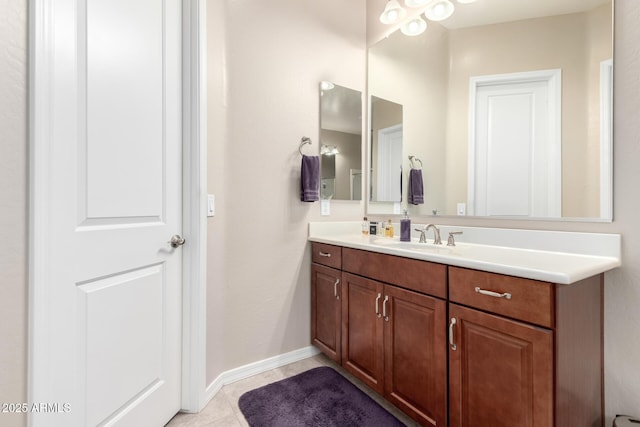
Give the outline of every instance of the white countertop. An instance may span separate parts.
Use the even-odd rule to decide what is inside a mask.
[[[393,239],[380,236],[362,236],[360,223],[311,223],[309,230],[309,241],[323,243],[451,265],[561,284],[570,284],[620,266],[620,236],[615,234],[555,232],[532,230],[515,230],[474,227],[458,227],[440,226],[443,245],[434,245],[432,232],[427,233],[428,243],[421,243],[414,237],[411,242],[400,242],[397,234],[399,226],[395,223],[396,235]],[[456,237],[456,247],[446,246],[448,231],[463,231],[462,235]],[[493,244],[479,244],[477,240],[488,241]],[[411,229],[422,226],[414,224]]]

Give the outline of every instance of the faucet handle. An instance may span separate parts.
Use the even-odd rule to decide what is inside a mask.
[[[426,227],[422,229],[418,228],[415,228],[415,232],[416,231],[420,232],[420,236],[419,243],[426,243]]]
[[[447,246],[456,246],[454,236],[463,234],[463,232],[461,231],[456,231],[452,232],[449,232]]]

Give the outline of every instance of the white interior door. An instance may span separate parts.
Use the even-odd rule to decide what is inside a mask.
[[[181,364],[181,303],[182,248],[169,245],[170,236],[181,233],[182,187],[181,1],[177,0],[44,0],[35,4],[36,22],[42,24],[36,31],[34,59],[34,150],[33,249],[30,401],[60,404],[56,410],[30,414],[32,426],[163,426],[180,408]]]
[[[559,72],[547,72],[521,73],[510,75],[491,76],[485,80],[478,78],[472,79],[472,125],[470,129],[469,185],[471,214],[481,216],[537,217],[561,217],[561,159],[560,136],[560,95]]]
[[[377,165],[378,169],[377,180],[377,202],[400,202],[402,197],[401,189],[402,169],[402,155],[403,125],[401,124],[378,130],[378,148]]]

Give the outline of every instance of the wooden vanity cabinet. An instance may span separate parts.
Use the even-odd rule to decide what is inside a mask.
[[[561,285],[449,266],[449,391],[450,413],[449,425],[453,427],[482,426],[562,427],[566,426],[587,427],[604,425],[603,394],[602,276],[595,276],[570,285]]]
[[[313,244],[312,249],[313,253],[312,257],[313,261],[311,268],[311,329],[312,343],[330,358],[336,362],[341,363],[341,273],[339,269],[341,265],[341,248],[336,246]]]
[[[312,342],[323,352],[422,425],[461,427],[566,427],[604,426],[603,371],[603,274],[597,275],[570,285],[562,285],[353,249],[313,243],[312,286]]]
[[[445,426],[447,417],[446,301],[395,285],[395,283],[420,282],[420,287],[438,288],[446,286],[446,267],[424,262],[343,248],[342,296],[342,366],[422,425],[435,426]],[[380,281],[376,269],[392,263],[411,261],[403,266],[410,269],[402,274],[385,277],[391,284]],[[375,277],[369,278],[354,273],[365,273]],[[402,280],[403,276],[412,277],[406,282]],[[424,275],[425,268],[432,275]]]

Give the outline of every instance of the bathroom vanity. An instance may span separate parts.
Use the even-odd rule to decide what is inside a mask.
[[[463,242],[451,247],[413,242],[402,243],[395,239],[359,235],[358,227],[343,224],[311,224],[310,233],[312,256],[312,342],[323,352],[422,425],[445,426],[586,426],[603,425],[603,273],[620,265],[619,236],[527,231],[510,232],[457,227],[472,238],[487,238],[503,245]],[[527,241],[524,245],[504,246],[509,239]]]

